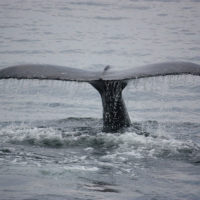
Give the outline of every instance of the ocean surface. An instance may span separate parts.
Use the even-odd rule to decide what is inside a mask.
[[[22,80],[0,80],[0,200],[135,200],[200,200],[200,77],[185,75],[142,79],[130,82],[123,94],[132,123],[131,127],[124,132],[114,133],[102,133],[102,106],[99,93],[86,83],[79,83],[56,81]],[[153,63],[169,61],[187,61],[200,64],[200,0],[55,0],[9,0],[5,1],[0,0],[0,69],[9,66],[28,63],[53,64],[96,71],[102,71],[107,64],[117,70],[122,70]]]

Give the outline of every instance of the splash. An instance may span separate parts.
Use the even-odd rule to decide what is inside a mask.
[[[26,145],[34,147],[56,148],[57,149],[84,148],[85,154],[96,154],[94,153],[102,154],[102,159],[105,161],[110,159],[115,162],[118,159],[126,161],[130,159],[137,159],[152,158],[156,159],[158,158],[183,159],[189,159],[200,153],[200,146],[190,139],[184,140],[184,134],[181,139],[177,134],[173,136],[173,131],[170,135],[170,127],[164,129],[162,126],[156,128],[154,127],[149,127],[153,124],[148,124],[149,131],[154,131],[148,135],[141,134],[141,135],[130,129],[130,132],[120,133],[115,133],[117,134],[98,132],[91,132],[91,129],[85,128],[80,129],[76,127],[76,129],[66,130],[65,127],[31,127],[26,124],[17,126],[12,125],[3,127],[0,131],[1,141],[3,143],[18,145]],[[146,122],[139,125],[147,127]],[[6,152],[6,150],[2,150],[2,152]],[[167,127],[166,123],[164,127]]]

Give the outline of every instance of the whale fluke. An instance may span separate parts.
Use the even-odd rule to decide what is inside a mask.
[[[200,65],[189,62],[166,62],[164,63],[159,63],[141,66],[140,67],[136,67],[121,71],[115,71],[109,70],[107,74],[106,72],[103,78],[105,80],[127,80],[144,78],[151,77],[159,76],[174,75],[181,75],[188,74],[200,76]]]
[[[200,76],[200,65],[188,62],[165,62],[167,63],[162,63],[147,65],[126,70],[120,71],[114,71],[110,66],[106,66],[103,71],[95,72],[84,70],[61,66],[51,65],[32,64],[26,65],[19,65],[6,68],[0,70],[0,79],[7,79],[11,78],[20,79],[40,79],[69,81],[88,82],[99,92],[102,99],[103,111],[103,131],[108,132],[114,132],[119,130],[122,128],[127,127],[131,124],[122,95],[122,91],[126,86],[129,80],[143,78],[158,76],[175,75],[179,75],[188,74]]]
[[[53,65],[37,64],[18,65],[10,67],[5,68],[0,71],[0,79],[16,78],[17,79],[39,79],[56,80],[71,81],[88,82],[98,80],[127,81],[127,80],[143,78],[157,76],[176,75],[187,74],[196,75],[200,75],[200,65],[188,62],[168,62],[164,63],[160,63],[131,68],[131,69],[119,71],[114,71],[110,66],[106,66],[102,72],[97,72],[79,69],[62,66]]]
[[[58,80],[69,81],[88,82],[93,80],[97,80],[101,74],[100,72],[92,72],[90,71],[73,68],[61,66],[52,65],[38,64],[28,64],[26,65],[18,65],[10,67],[5,68],[1,70],[0,71],[0,79],[7,79],[11,78],[20,79],[29,79],[50,80]]]

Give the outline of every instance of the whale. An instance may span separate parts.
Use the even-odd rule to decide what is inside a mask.
[[[187,62],[164,62],[162,63],[150,64],[142,66],[135,67],[128,69],[119,71],[115,70],[109,66],[107,66],[101,71],[93,71],[85,70],[63,66],[52,65],[46,64],[29,64],[6,67],[0,70],[0,79],[29,79],[50,80],[71,81],[82,82],[86,82],[88,83],[99,92],[102,100],[103,114],[103,132],[117,132],[131,125],[131,121],[124,101],[122,93],[124,89],[131,80],[135,79],[139,79],[151,77],[173,75],[186,75],[188,74],[196,76],[200,76],[200,65],[195,63]]]

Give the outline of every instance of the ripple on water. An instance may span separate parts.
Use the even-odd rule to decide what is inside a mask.
[[[1,138],[1,142],[6,147],[0,149],[1,157],[7,157],[12,154],[14,155],[15,147],[13,151],[13,146],[21,146],[24,148],[32,149],[38,147],[45,149],[52,152],[54,148],[65,152],[69,150],[78,149],[78,155],[81,158],[77,161],[89,160],[92,158],[97,158],[100,167],[103,163],[104,167],[110,167],[108,164],[111,160],[111,168],[116,163],[121,163],[133,162],[137,160],[142,160],[147,158],[152,159],[162,158],[160,159],[191,160],[194,162],[198,162],[198,158],[200,154],[200,145],[187,137],[186,141],[184,137],[176,137],[169,133],[173,127],[168,125],[169,130],[159,129],[155,132],[155,123],[150,123],[153,128],[149,134],[149,135],[144,134],[144,130],[137,128],[137,132],[133,129],[130,128],[127,132],[121,133],[107,133],[99,132],[99,129],[91,131],[87,127],[71,128],[47,126],[39,127],[32,127],[27,124],[21,125],[13,125],[3,126],[0,132]],[[23,154],[18,152],[18,157],[34,157],[34,159],[40,160],[40,157],[35,155],[35,153],[28,155],[22,150]],[[62,161],[58,159],[58,163],[68,162],[71,159]],[[41,158],[43,161],[47,159],[45,156]],[[76,152],[72,157],[76,159]],[[143,133],[138,134],[139,130]],[[187,126],[186,122],[183,126]],[[53,156],[52,160],[56,158]]]

